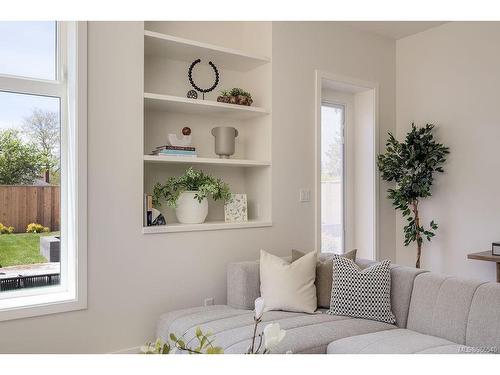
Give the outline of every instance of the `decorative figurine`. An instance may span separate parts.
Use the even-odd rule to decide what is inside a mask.
[[[204,97],[205,93],[209,92],[215,89],[217,86],[219,82],[219,73],[216,66],[211,62],[213,61],[209,61],[209,65],[211,66],[214,71],[215,75],[215,81],[213,85],[209,88],[207,89],[203,89],[197,86],[194,82],[192,76],[192,71],[195,65],[201,62],[201,59],[196,59],[190,66],[188,70],[188,77],[189,81],[191,84],[197,91],[202,92],[203,98],[204,101]]]
[[[197,99],[198,97],[197,91],[193,90],[189,90],[187,94],[187,98],[192,99]]]
[[[162,225],[166,225],[166,221],[164,216],[162,215],[160,211],[154,208],[152,208],[152,217],[151,225],[153,226]]]
[[[168,134],[168,141],[171,146],[182,147],[187,147],[191,146],[192,139],[191,136],[191,129],[188,127],[184,127],[182,130],[182,137],[179,138],[176,134]]]

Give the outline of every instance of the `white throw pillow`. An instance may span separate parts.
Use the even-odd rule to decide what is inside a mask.
[[[315,252],[311,252],[298,259],[294,262],[290,263],[279,257],[272,255],[261,249],[260,254],[260,285],[261,295],[264,299],[265,311],[278,310],[297,312],[314,313],[317,307],[317,299],[315,283],[317,257]]]

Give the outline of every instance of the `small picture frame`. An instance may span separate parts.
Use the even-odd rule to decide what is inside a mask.
[[[492,255],[499,256],[500,256],[500,241],[497,241],[492,243]]]
[[[248,222],[248,213],[247,194],[231,194],[231,198],[224,204],[225,222],[227,223],[244,222]]]

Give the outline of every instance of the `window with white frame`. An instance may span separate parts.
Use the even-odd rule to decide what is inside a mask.
[[[82,308],[86,304],[85,281],[86,194],[86,28],[84,23],[39,21],[29,22],[0,22],[0,320],[16,318]]]
[[[321,213],[321,252],[343,253],[345,240],[344,235],[344,185],[344,139],[345,105],[323,102],[321,105],[321,141],[320,150],[321,154],[320,165],[320,189],[321,193],[320,197]]]

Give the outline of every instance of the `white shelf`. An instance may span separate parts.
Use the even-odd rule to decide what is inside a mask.
[[[237,50],[191,40],[170,35],[144,30],[144,49],[146,55],[160,56],[183,61],[191,62],[199,58],[203,59],[202,63],[208,64],[208,61],[212,61],[216,66],[225,68],[229,70],[242,71],[247,71],[270,62],[269,58]]]
[[[168,156],[144,155],[144,161],[151,163],[164,163],[187,164],[195,164],[218,165],[224,166],[245,167],[257,167],[270,166],[272,162],[264,161],[237,159],[204,158],[200,157],[190,157]]]
[[[142,232],[144,234],[166,233],[183,232],[202,231],[246,228],[267,227],[272,226],[272,222],[268,221],[250,220],[246,222],[232,223],[228,223],[221,221],[206,222],[201,224],[186,224],[174,223],[163,226],[157,226],[143,227]]]
[[[192,99],[176,96],[148,93],[144,93],[144,98],[145,108],[150,110],[175,112],[191,114],[206,115],[210,115],[219,117],[244,120],[255,117],[267,115],[268,113],[264,108],[223,103],[208,100],[196,99]]]

